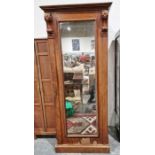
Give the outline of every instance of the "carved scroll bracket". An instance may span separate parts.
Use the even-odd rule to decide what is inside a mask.
[[[102,26],[101,31],[101,35],[102,37],[107,34],[108,28],[108,10],[103,10],[101,13]]]
[[[52,13],[45,13],[44,18],[46,22],[47,28],[48,39],[49,38],[54,38],[54,34],[53,25],[53,20]]]

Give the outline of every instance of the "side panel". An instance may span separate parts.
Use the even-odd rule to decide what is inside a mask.
[[[39,78],[39,82],[40,90],[42,105],[44,120],[45,131],[41,134],[48,135],[55,135],[55,128],[56,124],[55,117],[55,81],[53,77],[55,76],[53,69],[52,63],[52,59],[49,52],[49,48],[47,39],[37,39],[39,40],[35,40],[35,49],[37,61],[37,66]]]
[[[42,105],[41,101],[41,97],[39,83],[38,70],[37,68],[36,55],[34,51],[34,134],[37,135],[43,133],[45,130],[44,119]]]

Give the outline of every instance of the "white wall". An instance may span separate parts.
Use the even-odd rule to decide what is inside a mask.
[[[115,35],[120,28],[120,15],[119,10],[120,12],[120,0],[78,0],[78,2],[75,2],[75,0],[71,0],[65,1],[67,0],[35,0],[34,3],[34,14],[35,18],[34,25],[34,37],[37,38],[42,38],[47,37],[46,28],[43,11],[38,7],[42,5],[62,4],[69,4],[88,3],[107,2],[113,2],[113,3],[110,9],[109,16],[109,22],[108,37],[109,35],[108,42],[109,49],[108,58],[108,124],[110,125],[114,125],[114,102],[114,44],[113,42]]]

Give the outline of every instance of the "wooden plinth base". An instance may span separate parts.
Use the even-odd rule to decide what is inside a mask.
[[[56,152],[61,153],[108,153],[110,152],[110,148],[109,145],[98,144],[94,145],[84,145],[68,144],[58,144],[54,146],[56,147],[55,148]]]

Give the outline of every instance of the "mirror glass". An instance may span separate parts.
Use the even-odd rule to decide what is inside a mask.
[[[96,72],[96,67],[95,44],[95,30],[96,28],[95,21],[75,21],[71,22],[61,22],[60,24],[61,46],[63,62],[64,82],[65,104],[66,120],[67,136],[93,136],[97,136],[98,133],[97,128],[97,103]]]

